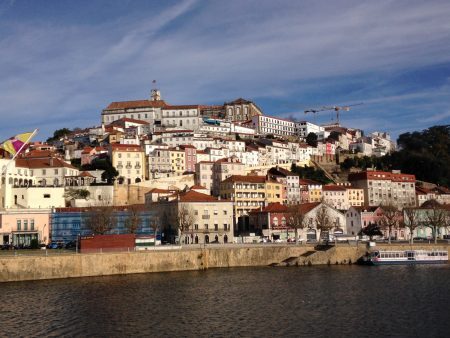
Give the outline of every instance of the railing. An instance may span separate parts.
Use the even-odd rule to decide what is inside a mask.
[[[202,219],[210,219],[210,215],[202,215]]]

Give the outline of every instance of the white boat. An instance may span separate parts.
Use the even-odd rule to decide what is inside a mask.
[[[367,259],[367,263],[374,265],[381,265],[404,264],[429,264],[448,263],[448,250],[407,250],[403,251],[381,250],[377,250],[372,252],[371,252]]]

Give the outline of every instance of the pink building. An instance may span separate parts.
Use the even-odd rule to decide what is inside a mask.
[[[180,145],[180,149],[184,150],[185,154],[185,166],[186,172],[195,172],[195,168],[197,161],[197,156],[196,154],[197,150],[194,146],[190,145]]]
[[[12,244],[18,246],[29,246],[32,239],[37,239],[39,243],[48,244],[49,242],[50,214],[52,209],[7,209],[9,210],[0,211],[0,245],[7,244]]]

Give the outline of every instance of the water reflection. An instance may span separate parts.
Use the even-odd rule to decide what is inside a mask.
[[[137,336],[172,337],[186,336],[242,337],[355,336],[400,336],[404,337],[421,336],[447,336],[447,321],[449,314],[449,291],[450,269],[448,265],[433,266],[396,266],[370,267],[348,266],[287,268],[251,268],[210,270],[202,272],[187,272],[133,275],[0,284],[2,292],[3,305],[0,311],[1,336],[89,336],[114,337]]]

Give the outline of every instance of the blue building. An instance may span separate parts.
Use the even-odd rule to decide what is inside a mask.
[[[87,212],[90,211],[90,208],[70,208],[54,208],[50,216],[50,237],[52,242],[62,242],[66,243],[71,241],[75,241],[79,235],[83,236],[92,234],[92,232],[85,224],[84,220]],[[138,205],[138,214],[141,220],[136,233],[138,235],[154,235],[154,232],[150,225],[153,218],[154,212],[146,209],[143,205]],[[126,220],[130,217],[130,212],[127,206],[121,206],[119,207],[114,207],[115,216],[117,220],[116,225],[108,234],[125,234],[129,232],[125,224]]]

